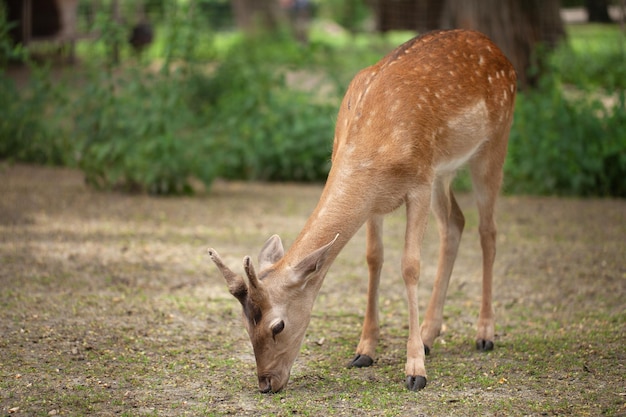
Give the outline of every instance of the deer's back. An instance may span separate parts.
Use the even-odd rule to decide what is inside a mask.
[[[412,39],[397,48],[374,65],[359,72],[350,85],[339,111],[333,153],[333,162],[349,165],[351,169],[371,169],[373,174],[384,172],[398,178],[427,176],[438,170],[454,170],[464,162],[487,140],[506,140],[506,135],[500,133],[508,130],[511,122],[516,88],[516,77],[514,69],[506,57],[486,36],[474,31],[454,30],[432,32]]]

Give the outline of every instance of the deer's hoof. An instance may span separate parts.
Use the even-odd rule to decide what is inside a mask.
[[[494,349],[494,345],[493,341],[481,339],[476,340],[476,346],[477,350],[485,352],[490,351]]]
[[[372,358],[367,355],[363,355],[357,354],[352,361],[348,364],[348,368],[356,367],[358,368],[371,366],[374,362]]]
[[[406,383],[407,388],[411,391],[418,391],[422,389],[426,386],[427,382],[426,377],[422,376],[407,376]]]

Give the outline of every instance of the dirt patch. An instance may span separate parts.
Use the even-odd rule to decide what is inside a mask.
[[[354,237],[333,265],[318,298],[309,330],[286,391],[273,396],[256,393],[254,357],[239,318],[239,305],[227,292],[224,282],[205,254],[207,247],[214,246],[234,269],[245,255],[255,255],[267,237],[279,232],[287,246],[293,241],[320,196],[321,186],[216,183],[211,193],[190,198],[159,198],[95,192],[85,187],[81,173],[70,170],[17,165],[0,167],[0,374],[0,405],[3,415],[347,415],[564,415],[626,415],[626,302],[626,201],[617,200],[502,197],[498,209],[498,255],[496,263],[497,348],[489,355],[473,352],[474,325],[478,309],[481,267],[476,211],[470,194],[458,198],[468,220],[446,305],[446,329],[427,361],[429,384],[420,394],[405,392],[402,383],[407,330],[404,289],[398,272],[405,218],[401,209],[386,220],[386,258],[381,295],[382,340],[376,365],[364,370],[344,369],[358,341],[365,303],[366,273],[363,230]],[[420,292],[423,313],[436,267],[437,235],[431,221],[425,241],[423,275]]]

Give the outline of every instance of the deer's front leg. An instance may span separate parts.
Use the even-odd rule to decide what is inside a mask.
[[[407,344],[407,360],[405,368],[407,389],[417,392],[426,386],[425,356],[423,343],[420,332],[418,305],[418,284],[420,272],[420,253],[424,232],[427,222],[430,203],[430,187],[420,187],[420,189],[409,194],[406,201],[407,211],[407,223],[405,239],[405,247],[402,262],[402,273],[407,293],[409,313],[409,336]]]
[[[384,253],[382,239],[382,234],[383,216],[374,216],[367,221],[367,242],[366,255],[369,272],[369,280],[366,311],[361,335],[354,359],[348,365],[348,367],[367,367],[372,365],[379,336],[378,299],[378,293],[381,271],[384,259]]]

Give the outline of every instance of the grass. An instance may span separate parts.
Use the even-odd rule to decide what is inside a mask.
[[[588,54],[602,53],[604,51],[611,51],[620,47],[620,41],[623,49],[625,37],[626,36],[617,24],[587,24],[583,25],[567,25],[566,28],[568,37],[568,41],[574,52],[581,55]]]
[[[390,353],[383,353],[377,366],[367,370],[349,371],[342,366],[350,355],[356,341],[359,318],[316,316],[308,335],[327,335],[323,346],[308,341],[287,391],[271,396],[257,394],[254,379],[254,366],[241,340],[234,346],[215,342],[216,333],[207,338],[188,333],[182,323],[202,317],[220,315],[226,302],[217,302],[183,311],[170,307],[176,318],[158,313],[143,315],[152,324],[144,331],[135,324],[117,328],[115,318],[62,329],[36,328],[27,331],[22,343],[31,347],[30,354],[48,361],[44,369],[27,356],[15,361],[3,356],[3,392],[19,393],[13,402],[25,410],[41,410],[41,416],[55,408],[76,415],[100,414],[111,409],[117,412],[131,407],[137,411],[154,406],[155,416],[179,412],[208,414],[241,413],[238,403],[253,404],[254,413],[277,415],[303,414],[308,415],[400,415],[423,412],[428,415],[455,414],[485,414],[484,404],[488,403],[494,415],[546,413],[555,414],[586,413],[579,405],[602,404],[602,411],[587,405],[590,414],[616,415],[624,406],[620,392],[606,393],[598,381],[619,381],[624,370],[623,331],[626,318],[601,314],[583,331],[576,326],[547,337],[538,330],[552,322],[538,322],[534,333],[523,326],[501,338],[494,353],[480,354],[472,351],[471,336],[449,338],[445,345],[439,345],[428,361],[430,376],[428,389],[418,394],[406,392],[402,383],[401,368],[403,353],[399,336],[393,339]],[[67,351],[67,340],[86,334],[87,338],[75,342],[86,355],[77,358]],[[20,370],[21,374],[7,375],[4,368],[7,364]],[[22,395],[31,387],[37,389],[38,395]],[[233,353],[248,355],[244,362],[233,357]],[[149,307],[162,308],[161,302],[152,300]],[[40,349],[51,346],[60,341],[61,349]],[[96,347],[88,340],[100,334]],[[27,301],[27,308],[33,308],[38,299]],[[237,319],[231,318],[227,326],[235,326]],[[341,331],[353,337],[333,336]],[[8,407],[12,404],[11,398],[5,398]]]
[[[323,286],[287,390],[273,395],[258,394],[252,350],[240,320],[240,308],[204,255],[207,245],[215,246],[233,268],[240,269],[240,257],[253,252],[272,232],[283,232],[287,246],[319,197],[319,186],[218,184],[212,197],[159,199],[89,191],[79,175],[72,172],[68,180],[55,169],[29,168],[22,177],[12,168],[0,188],[6,199],[0,204],[0,285],[10,290],[0,293],[0,408],[3,414],[45,416],[54,411],[59,415],[273,415],[430,415],[623,415],[626,410],[624,384],[626,312],[623,303],[623,201],[508,197],[501,199],[496,298],[497,325],[496,350],[485,354],[474,351],[475,317],[479,302],[478,286],[480,262],[475,220],[468,223],[445,309],[446,328],[427,359],[428,386],[419,393],[406,392],[403,373],[407,331],[404,292],[397,272],[404,226],[401,210],[386,221],[387,256],[381,298],[381,341],[373,368],[345,369],[359,338],[365,295],[364,235],[361,230],[340,256]],[[429,293],[437,247],[434,227],[428,228],[424,250],[424,276],[420,292],[422,313]],[[469,219],[476,218],[469,195],[458,198]],[[232,218],[224,213],[239,213],[235,232]],[[5,200],[20,209],[15,218]]]

